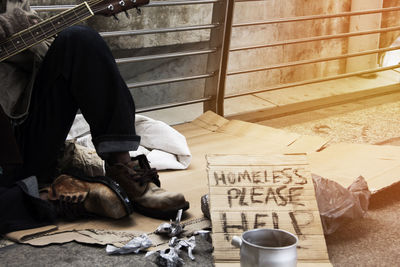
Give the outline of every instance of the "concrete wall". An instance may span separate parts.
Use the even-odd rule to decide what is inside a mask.
[[[119,22],[113,19],[96,16],[87,21],[89,25],[102,32],[121,30],[170,28],[185,26],[210,24],[211,20],[211,4],[205,5],[156,7],[142,7],[142,15],[137,15],[136,10],[129,10],[130,19],[123,14],[118,14]],[[177,51],[203,49],[208,47],[209,30],[198,30],[189,32],[186,31],[167,33],[105,38],[116,57],[126,57],[150,54],[160,54]],[[195,56],[125,64],[120,66],[121,73],[128,83],[158,80],[168,78],[181,77],[204,74],[206,70],[207,56]],[[138,108],[173,102],[185,101],[204,97],[204,80],[192,80],[183,82],[178,82],[161,85],[143,87],[132,89],[131,92]]]
[[[346,32],[348,22],[347,18],[319,20],[255,26],[235,28],[232,35],[232,47],[238,47],[280,42],[287,40]],[[229,68],[231,70],[251,68],[288,62],[343,54],[346,49],[346,40],[322,41],[291,45],[284,45],[268,48],[231,52]],[[273,0],[269,1],[238,2],[235,7],[234,23],[257,21],[300,16],[349,11],[348,1],[323,1],[289,0],[284,1]],[[236,93],[248,90],[258,90],[275,84],[287,83],[344,72],[344,61],[332,62],[313,64],[274,70],[231,76],[228,80],[227,93]]]
[[[136,15],[136,10],[129,10],[130,18],[126,18],[124,14],[118,14],[119,22],[113,19],[96,16],[85,22],[99,31],[106,31],[141,29],[150,29],[209,24],[211,20],[212,4],[202,5],[159,7],[145,7],[141,16]],[[228,71],[248,69],[294,61],[339,55],[348,53],[348,41],[343,38],[328,40],[234,52],[230,53]],[[232,31],[231,48],[272,43],[300,38],[349,32],[349,18],[344,18],[324,19],[292,23],[274,24],[234,28]],[[266,1],[255,1],[237,2],[235,6],[234,23],[248,22],[298,16],[337,13],[351,10],[351,0],[332,1],[288,0],[270,0]],[[209,30],[195,31],[105,38],[116,57],[123,57],[208,48]],[[231,94],[262,89],[269,86],[344,73],[346,69],[346,60],[337,60],[326,62],[232,76],[228,76],[226,93]],[[182,58],[152,61],[120,65],[120,70],[127,82],[136,82],[202,74],[206,71],[207,55]],[[172,83],[167,85],[153,86],[133,89],[132,93],[138,107],[188,100],[202,97],[204,93],[204,80],[194,80],[186,82]],[[382,14],[382,27],[399,26],[400,12],[391,12]],[[399,32],[380,34],[380,47],[387,47],[399,36]],[[76,0],[32,0],[32,5],[74,4]],[[400,0],[384,0],[384,7],[400,6]]]

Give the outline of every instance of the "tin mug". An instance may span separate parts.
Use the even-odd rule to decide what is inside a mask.
[[[298,238],[294,235],[286,231],[278,229],[255,229],[253,230],[245,231],[241,237],[234,236],[231,243],[236,247],[240,249],[240,261],[241,267],[267,266],[270,267],[296,267],[297,263],[297,248]]]

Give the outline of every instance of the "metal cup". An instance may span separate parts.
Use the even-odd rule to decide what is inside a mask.
[[[234,236],[231,243],[236,247],[240,249],[240,259],[241,267],[267,266],[270,267],[296,267],[297,261],[297,246],[298,238],[294,235],[286,231],[277,229],[255,229],[244,232],[241,237]]]

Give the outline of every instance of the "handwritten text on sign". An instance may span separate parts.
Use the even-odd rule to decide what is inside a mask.
[[[268,158],[234,155],[217,155],[208,157],[208,174],[210,190],[210,209],[213,228],[213,236],[216,242],[215,258],[231,260],[238,257],[238,252],[232,246],[230,242],[233,235],[238,235],[247,230],[259,228],[269,228],[282,229],[296,234],[299,238],[299,246],[310,252],[315,246],[316,252],[324,248],[324,241],[314,189],[307,163],[304,156],[292,155],[282,155]],[[325,257],[325,251],[320,251],[316,257]],[[299,249],[299,259],[303,254]],[[319,238],[321,243],[314,239]]]
[[[257,204],[267,205],[272,200],[277,206],[285,206],[289,204],[305,206],[298,198],[304,190],[304,185],[308,183],[304,173],[305,170],[301,168],[286,168],[269,171],[250,171],[236,172],[214,171],[215,186],[231,186],[226,189],[227,203],[231,209],[235,204],[241,206],[247,206]],[[245,187],[249,182],[255,186]]]

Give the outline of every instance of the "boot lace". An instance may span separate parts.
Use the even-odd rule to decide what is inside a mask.
[[[83,196],[76,197],[76,196],[71,197],[69,196],[65,196],[61,195],[58,200],[54,201],[55,207],[56,207],[57,215],[62,218],[69,220],[72,220],[82,218],[86,218],[90,217],[89,213],[86,210],[84,206],[84,200]]]
[[[151,168],[149,169],[142,169],[134,170],[131,174],[130,172],[130,177],[136,182],[138,182],[140,186],[142,186],[150,182],[151,182],[155,184],[159,187],[160,187],[160,183],[159,176],[156,169],[155,168]]]

